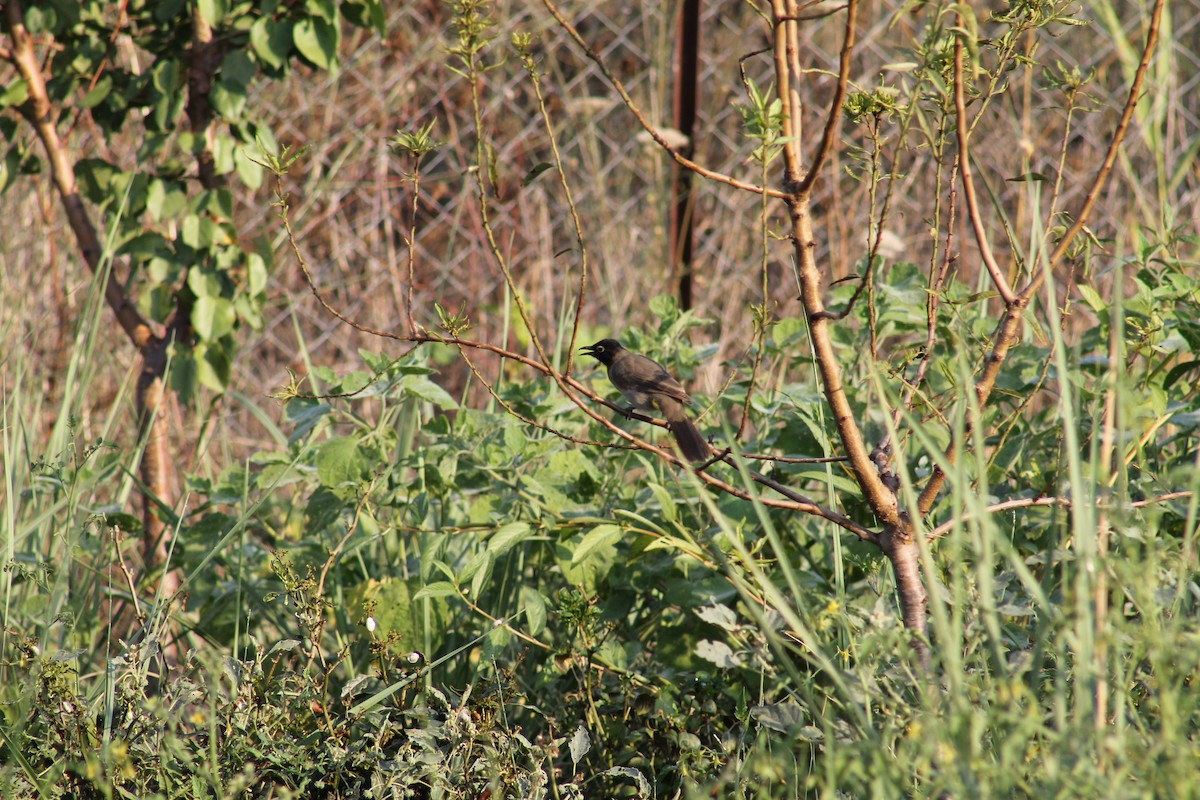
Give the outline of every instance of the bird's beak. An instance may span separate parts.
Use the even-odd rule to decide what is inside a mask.
[[[579,348],[579,352],[586,354],[594,356],[594,345],[590,345]]]

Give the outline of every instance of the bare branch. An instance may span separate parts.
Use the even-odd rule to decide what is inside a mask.
[[[808,192],[815,182],[832,150],[837,137],[837,129],[841,119],[841,113],[848,83],[851,66],[851,56],[855,41],[858,0],[852,0],[846,5],[847,15],[843,44],[840,53],[837,89],[831,102],[821,140],[808,171],[799,188],[800,193]]]
[[[1072,498],[1052,496],[1045,497],[1019,498],[1005,501],[987,506],[984,511],[989,514],[1025,508],[1057,506],[1067,508],[1073,507]],[[1139,509],[1173,500],[1192,497],[1193,492],[1186,490],[1180,490],[1133,502],[1123,506],[1119,504],[1106,506],[1111,510],[1118,510],[1122,508]],[[926,540],[932,541],[949,533],[962,519],[953,519],[938,526],[926,534]],[[1104,498],[1096,497],[1095,502],[1096,507],[1105,507]]]
[[[959,169],[963,187],[963,193],[972,227],[981,257],[993,284],[1006,304],[1012,304],[1016,297],[993,253],[981,215],[973,177],[969,147],[970,126],[967,119],[963,71],[963,45],[961,35],[955,37],[954,74],[954,92],[956,127],[959,152]],[[963,26],[960,14],[958,25]]]
[[[1137,106],[1148,67],[1153,55],[1160,31],[1161,20],[1166,0],[1156,0],[1148,26],[1146,42],[1137,68],[1135,72],[1121,117],[1115,129],[1104,159],[1095,176],[1082,205],[1075,216],[1075,221],[1063,236],[1058,245],[1049,258],[1049,268],[1053,270],[1065,256],[1073,240],[1084,228],[1115,163]],[[1022,291],[1023,295],[1035,293],[1043,278],[1044,272],[1036,270],[1028,285]]]
[[[853,473],[874,513],[888,526],[898,525],[901,518],[895,494],[884,484],[871,459],[843,384],[841,368],[834,349],[821,290],[821,273],[815,261],[815,241],[809,193],[800,190],[802,170],[800,135],[802,106],[796,84],[800,74],[797,22],[778,19],[793,14],[795,3],[788,0],[772,0],[776,35],[774,51],[778,92],[783,101],[783,128],[786,169],[785,183],[791,190],[786,199],[791,220],[791,232],[796,255],[802,302],[808,321],[814,357],[821,376],[823,390]]]

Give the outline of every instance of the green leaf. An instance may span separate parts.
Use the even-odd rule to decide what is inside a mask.
[[[24,103],[28,97],[28,84],[24,79],[20,79],[8,84],[0,95],[0,107],[18,106]]]
[[[317,68],[329,71],[337,67],[338,29],[325,20],[311,17],[298,22],[293,30],[293,40],[296,48],[304,58]]]
[[[537,637],[544,631],[547,618],[547,607],[546,600],[540,592],[528,585],[521,588],[521,603],[524,609],[529,628],[530,635]]]
[[[527,186],[537,178],[543,172],[552,168],[553,164],[549,162],[540,162],[528,171],[522,180],[522,186]]]
[[[220,275],[209,269],[193,268],[188,271],[187,280],[189,289],[198,297],[220,297],[224,295],[224,285]]]
[[[330,405],[315,399],[295,397],[288,401],[285,407],[285,415],[288,420],[294,422],[295,426],[292,432],[288,437],[288,444],[294,443],[309,434],[332,410]]]
[[[624,531],[620,526],[612,524],[601,524],[586,533],[571,557],[571,566],[577,566],[590,558],[598,551],[609,548],[623,537]]]
[[[109,94],[112,91],[113,83],[111,75],[106,74],[99,79],[94,87],[85,94],[83,98],[79,101],[79,107],[85,109],[90,109],[100,104]],[[4,105],[1,101],[0,105]]]
[[[369,28],[382,37],[386,32],[386,21],[383,7],[379,0],[344,0],[341,9],[343,17],[353,25],[363,28]]]
[[[458,591],[452,583],[445,581],[437,581],[428,584],[416,592],[412,597],[413,601],[423,599],[456,596],[458,596]]]
[[[458,407],[458,403],[441,387],[429,379],[422,376],[410,375],[404,378],[400,385],[401,390],[405,393],[434,404],[443,409],[453,409]]]
[[[471,596],[478,598],[491,575],[494,560],[491,553],[486,550],[482,550],[475,553],[456,577],[460,582],[471,581]]]
[[[311,15],[332,24],[337,23],[337,7],[336,0],[306,0],[305,5],[305,10]]]
[[[187,199],[185,194],[176,182],[156,178],[150,181],[147,190],[146,207],[153,221],[161,221],[174,218],[185,208]]]
[[[148,276],[154,283],[173,283],[182,274],[183,266],[170,258],[154,257],[147,262],[145,269]]]
[[[533,530],[527,522],[514,522],[503,526],[495,532],[488,541],[487,549],[494,555],[499,555],[505,553],[515,545],[529,536]]]
[[[223,120],[234,121],[240,119],[247,100],[247,95],[244,87],[222,83],[218,83],[213,89],[209,99],[213,108]]]
[[[785,733],[804,722],[805,718],[804,710],[796,703],[787,702],[767,705],[757,705],[752,708],[751,715],[762,726],[778,732]]]
[[[244,89],[254,77],[257,71],[254,63],[246,51],[234,49],[230,51],[222,60],[220,67],[220,82],[230,86],[236,86]]]
[[[1030,171],[1014,177],[1006,179],[1009,182],[1047,182],[1051,180],[1049,177],[1042,173],[1035,171]]]
[[[1200,360],[1193,360],[1178,364],[1169,371],[1163,382],[1162,386],[1163,390],[1168,391],[1172,388],[1175,383],[1188,374],[1194,372],[1200,373]]]
[[[139,262],[145,259],[156,257],[169,253],[169,246],[161,234],[149,230],[136,233],[120,243],[117,248],[117,254],[134,256]]]
[[[52,4],[47,3],[45,7],[40,7],[34,3],[25,9],[24,18],[25,25],[30,33],[35,35],[47,33],[54,34],[60,21],[72,24],[78,19],[70,19],[67,14],[60,15],[59,9],[52,8]],[[78,17],[77,9],[73,16]]]
[[[236,318],[233,305],[229,300],[221,297],[201,296],[195,301],[192,311],[192,323],[193,327],[202,340],[213,341],[227,335],[232,332]]]
[[[215,242],[226,238],[217,223],[207,215],[201,216],[194,214],[189,214],[184,219],[181,225],[180,232],[181,241],[186,245],[196,250],[206,250],[212,247]]]
[[[233,171],[235,164],[235,153],[238,148],[235,140],[231,136],[221,133],[213,137],[213,144],[212,148],[215,170],[218,175],[223,175]],[[223,219],[231,219],[231,214],[223,215]]]
[[[670,491],[661,485],[656,483],[652,483],[648,486],[658,501],[664,520],[671,522],[677,519],[677,511],[674,498]]]
[[[199,383],[216,392],[224,392],[228,386],[231,373],[231,365],[229,354],[225,348],[219,345],[213,344],[200,343],[193,350],[194,360],[196,371],[196,377]]]
[[[370,471],[356,437],[337,437],[321,444],[314,462],[317,468],[318,480],[327,487],[335,488],[346,483],[358,483]]]
[[[1078,284],[1078,291],[1084,300],[1092,310],[1098,314],[1105,314],[1107,311],[1107,305],[1103,299],[1099,294],[1092,286],[1085,284]]]
[[[263,16],[255,21],[250,29],[250,43],[255,56],[262,64],[278,69],[285,66],[292,53],[293,41],[293,24],[289,21],[276,21]]]
[[[247,292],[254,297],[260,294],[266,289],[269,278],[269,274],[265,260],[262,256],[254,252],[250,252],[246,254],[247,278]]]
[[[118,171],[115,166],[101,159],[86,158],[78,161],[75,166],[75,175],[85,198],[94,203],[101,204],[109,199],[111,185]]]
[[[650,300],[649,305],[650,311],[657,317],[665,321],[674,320],[678,315],[678,304],[675,298],[670,295],[662,294],[656,296]]]
[[[184,5],[187,0],[155,0],[157,1],[149,6],[152,8],[153,19],[160,23],[175,23],[185,10]]]
[[[591,742],[590,737],[585,726],[581,723],[569,742],[569,751],[573,764],[573,768],[577,768],[579,761],[591,750]]]
[[[239,178],[245,186],[253,190],[261,188],[264,176],[264,168],[253,159],[246,147],[234,148],[233,157],[235,169]]]
[[[202,16],[210,25],[215,26],[219,25],[229,11],[229,0],[197,0],[197,6]]]
[[[155,131],[169,131],[175,118],[183,109],[184,95],[179,64],[175,60],[164,58],[158,61],[151,70],[151,84],[154,90],[153,111],[148,121],[152,123],[147,127]]]

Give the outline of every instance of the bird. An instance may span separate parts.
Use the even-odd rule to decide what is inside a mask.
[[[692,462],[707,460],[711,453],[710,446],[684,411],[690,399],[682,385],[666,371],[662,365],[645,356],[629,351],[618,340],[609,338],[582,348],[581,352],[594,358],[606,366],[609,380],[631,405],[629,413],[636,409],[652,412],[656,409],[662,413],[683,455]]]

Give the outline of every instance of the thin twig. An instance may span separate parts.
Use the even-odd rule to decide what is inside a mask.
[[[993,253],[982,218],[975,188],[969,148],[969,123],[966,110],[963,68],[963,33],[955,37],[954,64],[954,98],[956,113],[956,128],[959,152],[959,171],[963,186],[963,195],[981,258],[993,284],[1007,306],[1015,301],[1016,297]],[[958,24],[963,25],[960,13]]]
[[[847,14],[844,37],[839,59],[838,82],[834,97],[831,102],[821,140],[805,177],[798,188],[799,193],[808,193],[819,175],[837,140],[842,108],[851,69],[851,58],[855,40],[858,0],[850,0],[846,5]],[[828,13],[837,12],[837,8]]]
[[[1057,506],[1069,508],[1073,505],[1072,498],[1051,496],[1020,498],[1005,501],[987,506],[983,511],[989,514],[1025,508]],[[1167,493],[1143,500],[1131,502],[1126,505],[1105,506],[1101,497],[1094,498],[1094,504],[1099,508],[1106,507],[1118,511],[1122,508],[1139,509],[1173,500],[1191,497],[1193,493],[1189,490],[1181,490]],[[963,521],[960,517],[941,524],[926,534],[927,540],[932,541],[945,535]]]

